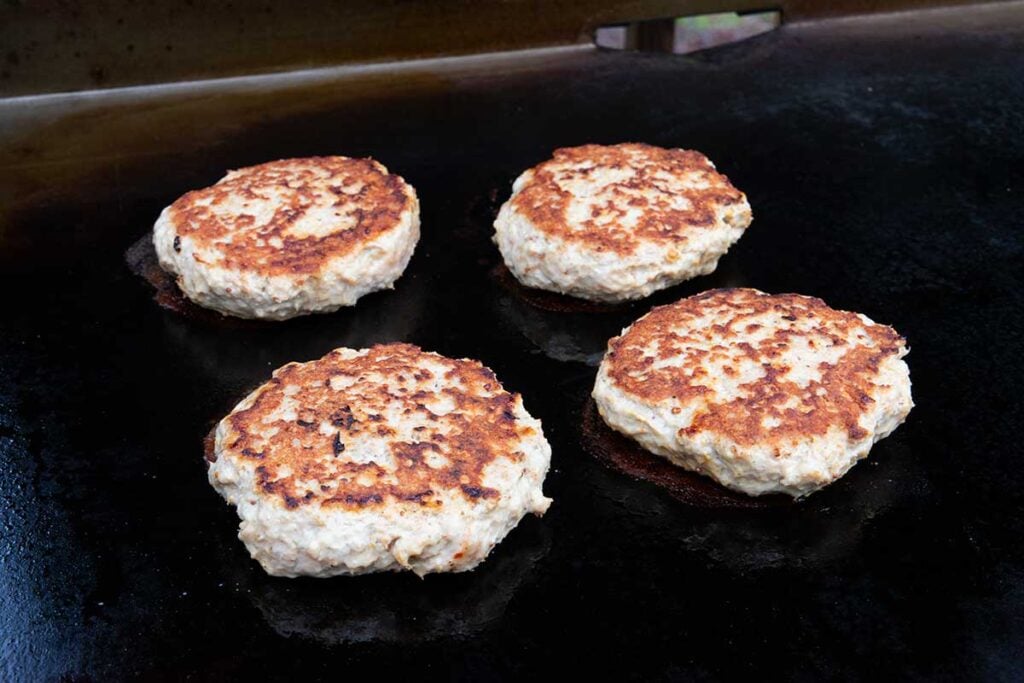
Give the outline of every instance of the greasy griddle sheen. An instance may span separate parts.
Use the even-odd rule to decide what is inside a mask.
[[[632,302],[609,303],[588,300],[525,286],[517,280],[505,264],[499,264],[490,270],[491,277],[504,289],[514,296],[530,305],[542,310],[560,313],[609,313],[625,310],[632,306]]]
[[[442,506],[441,492],[454,490],[469,501],[500,497],[500,492],[483,484],[483,469],[496,459],[522,460],[516,445],[522,438],[536,435],[532,427],[519,424],[514,411],[517,397],[503,390],[492,371],[475,361],[447,359],[406,344],[375,345],[366,354],[347,359],[335,351],[315,362],[284,365],[247,406],[226,417],[229,428],[221,447],[233,456],[254,462],[260,491],[275,498],[288,509],[310,504],[358,508],[401,502],[424,506]],[[368,438],[386,443],[392,468],[359,452]],[[402,435],[395,429],[396,420],[406,423]]]
[[[783,443],[794,438],[825,434],[835,426],[841,426],[853,441],[867,436],[859,421],[873,400],[875,379],[884,358],[897,356],[906,343],[890,326],[866,325],[857,314],[830,308],[820,299],[795,294],[767,295],[748,289],[711,290],[675,304],[655,308],[624,335],[613,339],[609,346],[610,376],[619,388],[645,401],[656,402],[670,399],[680,405],[699,401],[702,406],[684,432],[691,435],[707,429],[726,435],[740,445]],[[820,345],[844,348],[836,363],[822,363],[816,368],[821,377],[802,386],[787,377],[795,369],[786,363],[784,356],[795,340],[804,340],[812,349]],[[739,383],[735,397],[716,401],[707,381],[717,367],[727,378],[739,377],[737,365],[759,365],[764,371],[753,380]],[[764,326],[768,317],[775,323],[770,333],[755,342],[749,338]],[[708,326],[691,324],[714,312],[716,321]],[[658,363],[667,359],[679,359],[673,369],[658,368]],[[856,343],[850,343],[856,331],[860,335]],[[680,366],[688,369],[682,373],[674,368]]]
[[[533,168],[528,179],[510,201],[515,209],[541,231],[597,250],[631,254],[644,241],[685,243],[693,231],[715,227],[718,207],[735,205],[745,201],[744,194],[731,185],[727,177],[717,172],[706,156],[693,150],[665,149],[638,143],[626,143],[612,146],[588,145],[556,150],[552,159]],[[567,213],[574,199],[568,187],[575,183],[588,183],[599,172],[606,175],[616,174],[618,179],[599,183],[599,188],[585,199],[589,214],[577,222]],[[627,230],[624,219],[631,210],[640,212],[635,224]]]
[[[213,310],[202,307],[192,302],[180,289],[174,277],[160,266],[154,247],[151,235],[147,233],[126,250],[125,259],[130,271],[147,282],[153,288],[153,300],[162,308],[189,320],[215,326],[235,329],[256,327],[265,324],[261,321],[249,320],[228,316]]]
[[[265,275],[291,275],[317,273],[330,258],[347,254],[359,245],[394,227],[403,211],[409,210],[413,202],[403,181],[374,160],[343,157],[315,157],[275,161],[234,171],[212,186],[185,194],[170,206],[170,217],[180,234],[193,240],[197,249],[217,254],[211,264],[233,269],[256,270]],[[337,223],[336,227],[321,234],[293,234],[293,227],[305,218],[311,210],[329,206]],[[255,206],[265,202],[275,207],[270,218],[259,221],[254,213],[225,211],[219,208],[229,201],[240,200]]]

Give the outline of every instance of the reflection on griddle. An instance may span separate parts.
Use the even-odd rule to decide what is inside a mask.
[[[548,357],[560,361],[578,362],[594,367],[599,365],[610,339],[655,306],[662,305],[714,288],[749,286],[746,280],[726,255],[714,273],[656,293],[650,297],[637,301],[614,305],[591,302],[523,287],[502,263],[490,270],[491,279],[499,286],[494,287],[495,306],[499,314],[506,319]]]
[[[500,618],[520,587],[531,579],[550,547],[550,539],[545,525],[534,519],[524,519],[481,565],[471,572],[448,575],[431,575],[421,579],[411,574],[385,574],[324,579],[299,578],[291,579],[269,577],[240,549],[225,560],[233,573],[237,589],[245,594],[274,631],[284,637],[297,637],[331,645],[372,642],[410,644],[441,640],[460,640],[479,632]]]
[[[417,329],[424,319],[428,302],[428,289],[417,282],[418,276],[411,267],[391,290],[373,293],[362,298],[356,306],[325,314],[316,314],[279,322],[236,321],[215,313],[208,322],[173,314],[162,316],[167,335],[182,357],[190,360],[196,373],[202,373],[204,385],[220,388],[240,401],[246,391],[269,379],[272,371],[288,362],[302,362],[318,358],[338,347],[365,348],[380,343],[399,341],[415,341]],[[211,419],[219,419],[222,415],[210,415]]]
[[[510,323],[548,357],[563,362],[576,362],[595,367],[599,364],[605,352],[608,340],[647,309],[637,305],[608,306],[523,287],[502,263],[490,269],[490,276],[498,286],[494,288],[494,306],[499,315]]]
[[[626,485],[618,468],[602,468],[593,472],[588,484],[594,492],[624,508],[646,533],[653,535],[652,545],[668,544],[700,554],[710,565],[745,574],[788,568],[821,568],[853,560],[861,550],[865,538],[873,525],[885,525],[890,512],[897,518],[903,514],[898,508],[914,505],[929,494],[929,481],[920,464],[900,441],[899,434],[877,443],[867,461],[861,462],[840,480],[802,500],[787,504],[749,508],[679,504],[676,492],[644,482],[639,485]],[[626,471],[637,478],[645,477]]]
[[[596,367],[601,361],[609,338],[618,332],[622,324],[617,317],[576,313],[556,313],[539,309],[504,291],[497,296],[494,305],[501,317],[507,320],[548,357],[563,362],[577,362]]]
[[[788,567],[819,568],[851,560],[859,554],[867,531],[874,524],[884,524],[887,511],[894,503],[906,504],[909,498],[923,495],[925,487],[915,473],[906,482],[874,476],[869,463],[861,463],[847,477],[830,486],[839,488],[818,492],[787,510],[767,512],[762,518],[709,517],[694,525],[693,533],[687,540],[687,546],[706,555],[709,559],[740,572],[755,572]],[[903,463],[913,462],[910,457],[901,457]]]
[[[506,265],[502,263],[494,267],[490,272],[491,277],[506,290],[521,300],[539,309],[560,313],[612,313],[628,310],[636,306],[637,302],[608,303],[583,299],[525,286],[518,281]]]

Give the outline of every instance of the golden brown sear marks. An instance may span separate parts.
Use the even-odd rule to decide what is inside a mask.
[[[717,207],[733,205],[745,201],[744,194],[731,185],[727,177],[717,172],[707,157],[697,151],[661,148],[639,143],[625,143],[611,146],[587,145],[556,150],[552,159],[533,168],[529,179],[511,199],[513,207],[542,231],[599,251],[612,251],[622,254],[632,253],[642,241],[683,243],[693,230],[711,228],[717,224]],[[581,183],[588,184],[586,200],[590,215],[570,225],[569,208],[579,197],[574,198],[571,187]],[[634,226],[628,227],[625,219],[631,213],[639,213]]]
[[[843,427],[852,441],[868,436],[858,420],[872,406],[880,365],[889,357],[900,357],[906,343],[890,326],[866,324],[856,313],[834,310],[817,298],[793,294],[768,295],[751,289],[718,289],[654,309],[625,333],[609,342],[610,376],[619,388],[646,402],[674,401],[676,410],[688,405],[697,406],[693,422],[680,433],[715,432],[741,445],[775,444],[827,433],[832,427]],[[796,343],[834,353],[836,362],[821,362],[816,369],[817,378],[803,384],[792,380],[786,358]],[[739,381],[742,369],[755,369],[755,379],[738,384],[733,398],[717,395],[709,368]],[[755,335],[768,324],[772,333]]]
[[[483,484],[484,469],[498,458],[518,461],[524,456],[517,449],[522,438],[533,433],[533,428],[521,423],[516,415],[517,396],[506,392],[490,370],[476,361],[448,359],[407,344],[376,345],[360,356],[346,357],[339,349],[311,363],[285,365],[261,388],[251,405],[226,417],[229,427],[223,447],[230,456],[252,461],[261,493],[276,495],[288,509],[308,504],[357,508],[396,502],[424,506],[442,506],[442,492],[455,492],[470,501],[498,498],[499,492]]]
[[[299,275],[316,273],[330,258],[342,255],[398,225],[402,212],[411,209],[414,199],[411,191],[404,181],[373,160],[335,156],[280,160],[234,171],[212,186],[185,194],[170,206],[170,218],[176,230],[175,248],[180,248],[180,237],[188,237],[205,257],[226,268],[257,271],[264,275]],[[292,228],[315,212],[318,219],[328,221],[327,229],[319,232],[294,234]],[[271,210],[270,216],[256,214]]]

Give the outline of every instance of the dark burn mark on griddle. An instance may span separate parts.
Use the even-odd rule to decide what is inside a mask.
[[[336,457],[341,455],[345,450],[345,446],[341,439],[341,434],[336,432],[332,444],[332,448],[333,452]]]
[[[793,505],[792,499],[782,494],[753,497],[732,491],[707,477],[681,468],[661,457],[648,452],[632,440],[608,427],[600,416],[593,400],[589,398],[583,412],[582,429],[582,441],[585,450],[607,465],[635,479],[650,482],[664,489],[675,498],[686,505],[701,508],[765,509]]]
[[[216,442],[216,436],[217,424],[214,424],[212,428],[208,431],[203,440],[204,459],[208,468],[210,463],[214,463],[217,459],[215,446]]]
[[[162,308],[189,320],[224,328],[255,328],[274,324],[267,321],[237,318],[204,308],[192,302],[182,293],[173,276],[160,267],[152,240],[152,233],[148,232],[125,251],[125,259],[130,271],[135,275],[146,281],[154,290],[154,300]]]

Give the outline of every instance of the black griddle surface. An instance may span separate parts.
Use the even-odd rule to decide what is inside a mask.
[[[1024,156],[1024,11],[1013,5],[795,26],[749,42],[690,57],[594,52],[554,53],[523,66],[510,57],[469,74],[436,64],[410,86],[399,71],[377,97],[354,97],[345,86],[318,85],[315,98],[205,95],[201,104],[156,103],[64,124],[47,111],[34,138],[5,139],[5,201],[0,239],[0,454],[0,679],[295,679],[390,677],[526,678],[572,667],[573,676],[833,678],[1021,679],[1024,635],[1020,415]],[[544,311],[519,300],[489,275],[498,262],[489,226],[515,175],[562,145],[626,140],[701,149],[750,197],[756,221],[713,274],[654,297],[648,305],[728,284],[810,294],[892,325],[908,338],[916,407],[908,421],[844,479],[802,503],[777,510],[733,511],[690,509],[655,487],[608,469],[580,447],[579,424],[604,341],[646,308],[600,314]],[[393,339],[485,362],[542,419],[555,453],[546,490],[556,501],[544,519],[527,518],[476,572],[458,576],[386,576],[292,581],[265,577],[236,538],[237,516],[207,485],[201,443],[210,425],[281,363],[315,358],[338,345],[361,346]],[[169,201],[231,168],[273,158],[335,152],[375,156],[416,185],[423,205],[423,240],[396,290],[367,297],[354,310],[250,329],[210,325],[161,310],[122,256]],[[92,147],[66,143],[92,134]],[[39,150],[63,148],[57,162]]]

